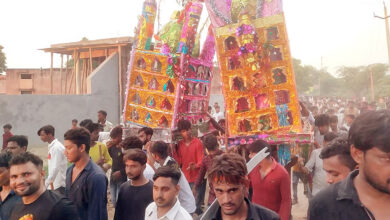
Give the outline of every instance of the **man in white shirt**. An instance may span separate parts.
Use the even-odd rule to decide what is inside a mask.
[[[215,109],[215,113],[211,116],[218,122],[222,119],[224,119],[224,113],[222,112],[220,112],[220,107],[219,105],[215,105],[214,107]]]
[[[314,196],[320,191],[329,185],[326,180],[326,172],[323,168],[323,161],[320,157],[321,152],[323,147],[324,147],[334,139],[337,137],[337,134],[333,132],[329,132],[324,135],[324,139],[323,146],[320,148],[313,150],[308,161],[304,167],[306,172],[314,174],[313,175],[313,185],[312,196]]]
[[[50,125],[46,125],[39,129],[37,133],[41,140],[48,143],[48,176],[45,183],[46,188],[53,190],[63,195],[64,195],[65,191],[65,184],[67,164],[67,160],[64,153],[65,148],[62,143],[57,140],[54,136],[55,135],[55,131],[54,127]]]
[[[178,198],[177,197],[180,191],[179,179],[182,175],[180,171],[177,167],[173,166],[164,166],[157,169],[157,170],[153,178],[154,181],[153,186],[153,200],[155,201],[148,205],[145,211],[145,220],[192,220],[191,215],[181,206]]]
[[[169,145],[162,141],[158,141],[153,143],[149,150],[152,156],[159,165],[161,167],[170,166],[177,167],[179,170],[179,166],[175,160],[169,156],[168,155]],[[178,182],[178,183],[180,187],[180,191],[178,195],[178,198],[183,208],[189,213],[194,213],[196,209],[195,197],[194,196],[187,180],[183,173],[180,171],[181,172],[181,176]]]
[[[106,119],[107,117],[107,112],[103,110],[99,110],[101,111],[98,111],[98,123],[102,125],[103,127],[103,131],[106,132],[110,132],[113,127],[114,127],[113,124]]]

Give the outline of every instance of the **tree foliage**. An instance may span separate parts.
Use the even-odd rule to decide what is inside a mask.
[[[372,75],[375,93],[375,97],[381,97],[390,96],[390,75],[385,75],[389,68],[388,65],[379,63],[366,66],[349,67],[345,66],[339,67],[335,76],[331,74],[326,70],[320,70],[312,66],[306,66],[302,65],[301,61],[297,59],[293,59],[293,63],[298,93],[301,95],[309,95],[332,96],[343,97],[348,98],[371,97],[371,72]]]
[[[0,73],[5,72],[7,67],[6,64],[6,58],[5,53],[1,50],[3,50],[3,46],[0,45]]]

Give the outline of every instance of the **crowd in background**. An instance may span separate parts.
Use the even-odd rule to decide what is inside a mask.
[[[126,136],[122,125],[115,126],[107,120],[107,113],[102,110],[97,113],[97,123],[91,119],[73,120],[71,127],[64,135],[63,144],[56,137],[55,128],[48,124],[36,131],[41,140],[48,144],[47,175],[44,170],[42,159],[28,151],[28,137],[21,135],[14,135],[10,124],[4,125],[3,148],[0,158],[0,220],[61,219],[108,219],[107,205],[111,204],[115,209],[114,220],[131,219],[209,219],[277,219],[288,220],[293,217],[292,206],[298,203],[298,181],[304,183],[304,193],[310,201],[307,219],[348,219],[386,219],[390,214],[386,208],[390,203],[390,144],[390,112],[383,109],[389,108],[385,99],[373,104],[362,101],[325,98],[301,97],[300,107],[304,132],[312,134],[313,140],[311,144],[298,144],[294,143],[271,145],[260,139],[250,143],[229,148],[224,145],[225,124],[224,115],[217,102],[205,113],[209,119],[197,125],[181,118],[172,134],[172,143],[153,140],[154,130],[147,127],[140,128],[136,135]],[[265,157],[249,174],[245,163],[263,153]]]

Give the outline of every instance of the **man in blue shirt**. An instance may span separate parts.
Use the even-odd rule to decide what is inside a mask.
[[[11,218],[10,217],[12,210],[16,203],[21,201],[21,197],[16,195],[14,191],[11,189],[10,185],[9,160],[10,162],[12,155],[8,152],[4,152],[0,154],[0,219],[6,220]]]
[[[107,211],[107,187],[108,181],[102,169],[91,160],[89,156],[90,142],[90,133],[84,128],[75,128],[67,131],[64,135],[65,154],[69,162],[74,164],[68,168],[66,176],[66,195],[76,206],[81,219],[88,220],[108,220]]]

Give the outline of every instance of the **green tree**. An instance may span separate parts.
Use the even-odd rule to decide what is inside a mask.
[[[389,87],[389,84],[386,85],[387,80],[388,76],[386,76],[386,71],[388,70],[388,66],[386,64],[382,64],[376,63],[378,64],[372,64],[367,66],[349,67],[344,66],[339,68],[337,72],[339,77],[343,80],[343,93],[348,97],[370,97],[371,81],[371,77],[370,79],[371,71],[373,76],[374,88],[378,88],[380,92],[377,94],[380,96],[385,96],[387,89],[386,87]]]
[[[7,68],[6,63],[6,57],[4,52],[2,51],[4,47],[0,45],[0,73],[5,72],[6,68]]]
[[[309,65],[303,66],[301,62],[301,60],[293,58],[293,67],[295,75],[296,84],[298,93],[301,94],[312,94],[315,86],[317,84],[318,80],[319,71],[314,67]]]

